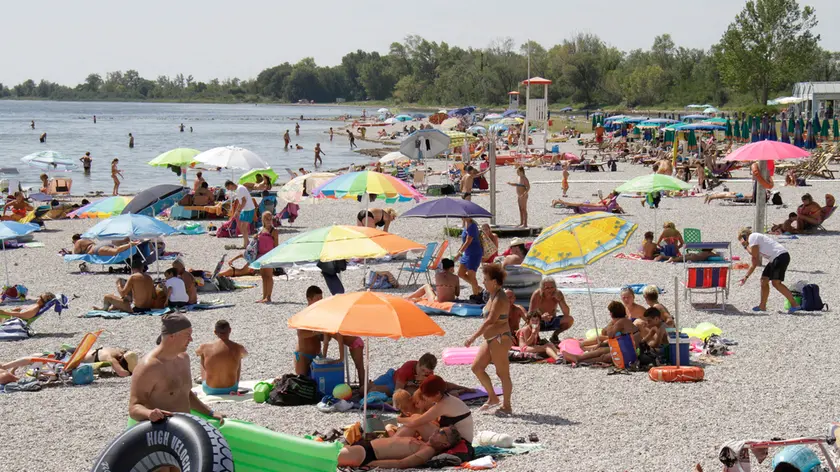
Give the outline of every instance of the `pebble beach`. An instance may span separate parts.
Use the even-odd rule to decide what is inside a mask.
[[[728,440],[821,435],[840,407],[840,377],[836,376],[837,310],[840,305],[836,279],[840,272],[837,250],[840,219],[826,221],[827,231],[782,241],[792,258],[785,282],[807,281],[821,286],[823,301],[831,307],[830,312],[783,314],[783,297],[772,290],[767,313],[752,313],[759,296],[759,273],[740,288],[737,283],[745,271],[734,271],[727,310],[722,313],[692,307],[674,287],[674,278],[685,280],[683,265],[619,259],[610,254],[586,269],[594,288],[620,287],[629,284],[654,284],[666,290],[659,299],[672,313],[678,308],[680,325],[687,328],[708,321],[722,329],[723,337],[736,341],[732,355],[705,360],[705,381],[697,383],[654,383],[644,372],[608,376],[605,369],[546,364],[511,365],[514,414],[509,418],[474,412],[477,431],[491,430],[522,438],[536,432],[543,449],[501,459],[497,471],[692,471],[698,462],[706,471],[720,470],[719,447]],[[34,393],[0,394],[4,457],[0,470],[17,471],[72,472],[89,470],[95,458],[126,426],[130,379],[103,376],[88,386],[53,386]],[[140,315],[119,320],[80,317],[114,290],[117,277],[98,268],[81,275],[76,264],[65,264],[57,251],[71,246],[70,236],[92,227],[92,220],[47,221],[45,230],[34,235],[46,247],[6,250],[10,281],[28,286],[31,299],[45,291],[67,294],[71,307],[60,316],[50,313],[33,324],[37,335],[27,340],[0,344],[0,360],[7,361],[76,343],[87,332],[104,329],[97,346],[118,346],[148,353],[160,331],[160,319]],[[319,272],[296,271],[289,277],[275,277],[274,303],[256,304],[260,288],[201,295],[202,299],[221,299],[235,307],[189,313],[194,330],[190,353],[202,342],[212,341],[215,320],[226,319],[232,324],[232,339],[245,345],[250,353],[242,365],[242,380],[270,379],[292,371],[296,337],[286,320],[306,306],[304,291],[313,283],[327,290]],[[671,221],[679,228],[700,228],[704,241],[731,241],[733,254],[746,261],[748,256],[735,239],[739,228],[753,224],[754,205],[705,204],[701,195],[682,198],[664,198],[656,215],[636,198],[619,198],[627,219],[639,225],[623,252],[637,252],[645,231],[661,232],[662,222]],[[326,431],[359,421],[361,412],[324,414],[309,406],[286,408],[254,403],[215,404],[216,411],[294,436]],[[370,372],[373,377],[429,351],[440,358],[444,348],[462,346],[481,324],[478,318],[434,317],[446,336],[397,340],[370,339]],[[550,208],[551,201],[560,197],[562,172],[530,167],[526,173],[532,184],[529,201],[530,225],[545,227],[571,215],[570,210]],[[280,229],[280,242],[304,231],[332,224],[354,224],[360,205],[354,201],[326,201],[302,206],[298,220]],[[181,252],[188,268],[212,270],[223,254],[234,257],[238,252],[223,247],[240,240],[219,239],[206,235],[167,237],[167,250]],[[631,178],[651,172],[651,168],[619,162],[617,172],[571,173],[569,200],[592,201]],[[808,187],[779,187],[784,205],[767,207],[767,224],[782,222],[807,191],[822,205],[825,193],[837,193],[836,181],[809,181]],[[443,219],[397,219],[390,231],[421,243],[443,240]],[[504,183],[515,180],[513,167],[498,168],[497,223],[518,225],[514,188]],[[567,295],[575,325],[563,336],[582,337],[593,325],[588,295]],[[446,366],[440,361],[436,373],[452,383],[479,386],[469,366]],[[606,305],[619,295],[593,295],[598,327],[610,320]],[[744,169],[724,184],[733,192],[751,193],[752,183]],[[362,267],[340,274],[347,291],[362,290]],[[372,263],[371,268],[397,273],[401,262]],[[473,195],[473,202],[489,208],[487,192]],[[388,204],[402,214],[414,203]],[[565,142],[560,150],[580,153],[577,145]],[[198,358],[192,355],[192,376],[199,374]],[[444,161],[431,161],[434,170],[445,170]],[[403,294],[417,288],[413,286],[388,291]],[[442,183],[441,176],[430,176],[430,184]],[[769,460],[753,470],[769,470]],[[504,238],[499,246],[506,249],[510,240]]]

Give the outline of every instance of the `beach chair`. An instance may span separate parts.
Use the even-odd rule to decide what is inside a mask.
[[[49,188],[47,193],[51,195],[69,195],[71,190],[72,184],[72,179],[66,178],[54,178],[49,183]]]
[[[413,186],[418,190],[427,188],[426,175],[426,170],[415,170],[413,177]]]
[[[440,246],[437,252],[429,266],[431,270],[437,270],[440,266],[440,265],[445,253],[449,246],[449,240],[445,240]]]
[[[404,285],[410,285],[413,277],[415,282],[420,274],[425,274],[429,284],[431,284],[431,278],[429,272],[430,263],[438,244],[435,242],[428,243],[424,252],[420,260],[412,263],[406,262],[400,267],[397,278],[398,282],[399,282],[402,272],[405,271],[409,273],[408,282]]]
[[[57,359],[52,357],[33,357],[29,359],[32,364],[43,365],[39,370],[41,375],[45,374],[55,379],[64,383],[69,383],[72,379],[72,372],[79,367],[98,339],[98,338],[104,330],[98,330],[98,331],[86,333],[71,355],[66,361]]]
[[[694,243],[698,243],[702,242],[701,231],[700,229],[692,228],[685,228],[683,232],[683,239],[685,244]],[[690,250],[694,252],[700,252],[697,250]]]
[[[821,222],[818,226],[818,230],[823,231],[827,231],[825,227],[823,226],[826,221],[831,217],[836,209],[837,205],[829,207],[827,206],[822,208],[821,212],[822,214]]]
[[[62,311],[69,308],[69,300],[66,295],[59,294],[53,299],[46,303],[38,312],[34,317],[24,320],[27,326],[30,326],[42,316],[51,310],[53,310],[60,315]],[[15,317],[10,315],[0,314],[0,321],[6,320]]]

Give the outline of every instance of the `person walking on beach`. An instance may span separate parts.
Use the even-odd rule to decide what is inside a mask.
[[[751,228],[743,228],[738,235],[738,239],[741,244],[751,255],[751,264],[744,277],[739,281],[739,285],[743,286],[762,261],[762,257],[770,261],[762,271],[761,280],[760,303],[751,310],[757,312],[763,312],[767,310],[767,304],[771,285],[788,300],[790,308],[787,313],[793,313],[802,309],[793,297],[790,291],[783,283],[786,271],[790,261],[790,256],[786,248],[769,236],[759,233],[752,232]]]
[[[330,127],[329,130],[330,141],[332,142],[334,137],[334,131],[332,127]]]
[[[239,185],[229,180],[225,182],[225,187],[228,191],[235,192],[235,197],[231,211],[231,219],[235,219],[238,214],[238,228],[243,238],[243,244],[242,249],[247,249],[249,241],[249,237],[250,225],[254,218],[255,205],[248,189],[244,185]]]
[[[314,150],[315,157],[314,161],[314,165],[316,168],[320,165],[318,163],[323,164],[323,162],[321,158],[321,154],[324,154],[320,147],[320,143],[316,143]]]
[[[350,142],[350,147],[351,151],[354,147],[358,147],[355,143],[355,137],[351,130],[347,130],[347,132]]]
[[[112,195],[117,196],[120,184],[120,181],[119,177],[122,177],[124,180],[124,176],[117,166],[120,160],[116,158],[112,160],[111,167],[111,174],[114,185]]]
[[[300,134],[300,126],[298,122],[297,124],[296,122],[295,127],[296,136],[299,136]]]
[[[131,132],[128,134],[129,138],[129,148],[134,148],[134,138]]]
[[[288,149],[290,142],[290,137],[289,130],[286,130],[283,136],[284,142],[284,150],[288,150]]]
[[[91,170],[91,167],[92,159],[90,156],[90,152],[86,152],[85,155],[80,158],[81,163],[82,161],[84,174],[90,174]]]
[[[470,285],[472,292],[469,300],[481,303],[481,290],[477,281],[476,272],[481,264],[483,254],[483,250],[480,239],[478,226],[472,218],[462,218],[464,228],[461,235],[462,245],[459,249],[456,255],[460,263],[458,272],[458,276]]]
[[[519,209],[520,223],[518,226],[524,228],[528,226],[528,212],[527,208],[528,196],[530,189],[530,183],[526,176],[524,167],[521,166],[517,168],[516,173],[519,178],[518,182],[508,182],[508,184],[516,188],[517,196],[517,201]]]

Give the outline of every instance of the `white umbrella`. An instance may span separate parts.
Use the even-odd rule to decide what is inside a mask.
[[[714,107],[709,107],[703,110],[704,115],[705,114],[715,113],[719,113],[720,110]]]
[[[308,195],[316,188],[335,177],[338,174],[326,172],[312,173],[302,175],[294,178],[285,184],[278,190],[277,195],[286,202],[297,203],[304,201],[304,189]],[[310,198],[305,201],[316,203],[318,199]]]
[[[440,124],[440,125],[442,129],[447,130],[456,128],[460,123],[462,121],[458,118],[449,118],[445,120]]]
[[[389,124],[393,124],[398,123],[398,120],[396,118],[392,117],[387,119],[382,123]]]
[[[450,137],[441,131],[433,129],[419,130],[411,134],[401,143],[400,148],[401,153],[414,159],[419,159],[430,158],[435,156],[444,152],[449,148],[451,141]]]
[[[234,146],[225,146],[211,149],[195,156],[194,160],[207,166],[233,169],[248,170],[260,168],[267,168],[271,165],[255,153],[246,149]]]
[[[391,152],[379,159],[379,163],[384,164],[388,164],[394,162],[406,160],[410,160],[410,158],[399,151],[394,151],[396,152]]]
[[[390,110],[388,108],[384,108],[384,107],[377,110],[377,113],[388,113]]]
[[[39,152],[33,153],[21,158],[21,161],[33,167],[44,170],[51,171],[70,171],[75,169],[78,167],[76,163],[69,159],[64,157],[60,153],[53,151],[41,151]]]

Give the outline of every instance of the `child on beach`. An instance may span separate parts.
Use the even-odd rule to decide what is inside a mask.
[[[111,167],[111,175],[114,183],[113,192],[113,196],[117,196],[120,184],[120,180],[117,176],[124,178],[124,176],[117,166],[120,160],[116,158],[112,160]]]
[[[569,186],[569,181],[568,183],[570,161],[566,160],[563,162],[562,185],[562,197],[566,199]]]
[[[517,226],[524,228],[528,226],[528,214],[527,210],[528,194],[530,190],[530,183],[526,176],[524,167],[519,166],[516,170],[516,173],[519,178],[518,182],[508,182],[508,184],[516,188],[520,220],[520,224]]]
[[[668,327],[675,327],[674,321],[667,308],[659,302],[659,288],[654,285],[646,285],[643,289],[642,293],[645,301],[649,307],[657,309],[660,313],[662,319]]]
[[[539,311],[534,311],[528,314],[528,324],[517,331],[518,344],[519,350],[523,352],[544,354],[551,358],[554,363],[559,359],[558,349],[554,344],[544,342],[540,338],[540,329],[541,315]]]
[[[167,292],[168,306],[172,308],[178,308],[186,306],[188,304],[189,298],[186,291],[186,287],[183,280],[177,276],[177,271],[173,268],[169,268],[164,272],[165,280],[166,278],[165,284]]]
[[[773,234],[796,233],[795,223],[797,220],[797,213],[791,212],[788,216],[787,220],[780,224],[776,224],[771,227],[771,233]]]
[[[649,231],[644,234],[644,242],[642,246],[642,260],[654,260],[659,254],[659,247],[653,242],[654,232]]]
[[[660,312],[657,308],[651,307],[644,312],[644,326],[640,327],[642,344],[647,346],[655,350],[660,350],[663,345],[667,344],[667,327],[661,316]]]
[[[596,363],[612,363],[612,359],[609,345],[607,343],[607,339],[617,338],[623,334],[631,334],[634,339],[634,344],[638,345],[641,340],[639,330],[628,317],[623,304],[617,301],[611,301],[608,306],[608,311],[610,312],[611,320],[607,326],[602,330],[602,337],[597,339],[597,347],[589,350],[584,346],[584,354],[576,355],[563,351],[562,356],[567,362],[574,363],[585,361]],[[582,342],[582,347],[586,344]]]

